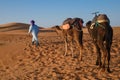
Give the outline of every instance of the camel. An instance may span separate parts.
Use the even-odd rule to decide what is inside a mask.
[[[83,20],[80,18],[67,18],[63,23],[63,25],[61,26],[56,25],[58,26],[54,26],[54,28],[57,33],[58,34],[64,39],[65,45],[65,57],[67,55],[68,49],[68,43],[71,45],[69,46],[71,50],[72,56],[73,57],[74,57],[73,52],[73,43],[75,40],[77,47],[78,45],[79,50],[80,54],[79,52],[80,56],[80,60],[82,60],[82,56],[83,42],[82,43],[83,33],[82,29],[83,25]]]
[[[110,25],[110,21],[106,14],[98,14],[100,15],[95,15],[95,16],[92,21],[88,21],[86,24],[86,26],[88,29],[88,31],[90,35],[93,40],[93,42],[96,48],[97,55],[96,66],[97,64],[100,68],[100,71],[103,71],[104,73],[106,65],[106,60],[107,58],[107,63],[108,63],[107,67],[107,71],[110,72],[110,66],[109,68],[110,62],[110,51],[112,43],[113,31],[112,27]]]

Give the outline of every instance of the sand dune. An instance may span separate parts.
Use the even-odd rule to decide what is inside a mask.
[[[25,31],[28,30],[28,29],[30,25],[30,24],[23,23],[11,22],[13,23],[1,24],[0,27],[0,32],[4,32],[8,31],[19,30]],[[40,29],[43,29],[43,27],[40,27]]]
[[[12,23],[4,24],[0,25],[0,31],[5,32],[5,31],[18,30],[23,30],[28,29],[29,25],[30,24],[20,23],[14,23],[16,22]]]
[[[11,23],[4,25],[0,25],[0,80],[119,80],[120,78],[120,27],[114,27],[114,34],[112,47],[111,52],[111,59],[110,66],[112,73],[103,73],[100,75],[98,75],[99,70],[97,66],[95,65],[96,55],[92,41],[88,33],[86,28],[84,28],[84,32],[83,39],[84,46],[83,57],[83,61],[79,62],[78,63],[77,57],[73,58],[71,56],[70,50],[67,56],[63,56],[64,52],[64,43],[60,36],[58,36],[53,30],[52,32],[50,28],[44,29],[43,28],[39,34],[39,39],[40,45],[41,46],[37,47],[31,45],[31,37],[27,35],[28,24],[27,24],[23,27],[21,23],[19,25],[15,23]],[[74,54],[75,56],[78,54],[78,50],[74,45]]]

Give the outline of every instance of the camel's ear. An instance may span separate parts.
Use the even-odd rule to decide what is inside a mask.
[[[63,30],[60,28],[62,27],[57,25],[56,28],[58,30]]]
[[[59,25],[54,25],[56,26],[51,27],[52,29],[57,28],[55,27]]]
[[[81,22],[84,23],[83,19],[81,19]]]
[[[90,26],[91,25],[91,21],[88,21],[86,24],[86,26]]]

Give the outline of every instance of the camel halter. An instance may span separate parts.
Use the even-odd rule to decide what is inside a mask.
[[[91,24],[90,29],[93,29],[94,25],[95,25],[96,28],[98,25],[104,29],[106,28],[102,25],[98,23],[109,22],[108,20],[97,20],[96,22]]]

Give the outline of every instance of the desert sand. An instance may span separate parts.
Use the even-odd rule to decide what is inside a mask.
[[[0,25],[0,80],[120,80],[120,27],[113,27],[114,34],[113,39],[113,43],[111,49],[111,58],[110,65],[111,73],[103,72],[105,73],[99,74],[99,71],[98,66],[95,65],[96,57],[95,49],[89,34],[86,28],[83,29],[84,32],[83,37],[84,50],[83,51],[83,61],[78,62],[78,57],[72,57],[69,49],[67,56],[64,56],[64,44],[63,39],[54,32],[54,30],[48,29],[41,29],[39,34],[38,36],[40,44],[41,45],[37,47],[33,45],[31,45],[31,36],[28,35],[28,24],[16,23],[11,23],[4,25]],[[78,50],[74,45],[74,55],[77,56],[78,52]]]

